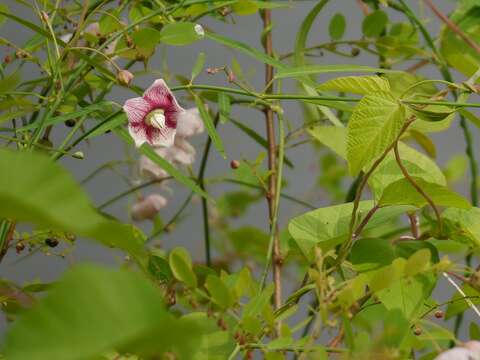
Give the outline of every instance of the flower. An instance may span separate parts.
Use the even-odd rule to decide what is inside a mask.
[[[173,164],[178,165],[190,165],[194,163],[196,153],[195,148],[182,137],[176,136],[173,145],[169,147],[161,147],[155,148],[156,153],[163,158]],[[142,155],[139,162],[139,171],[141,176],[147,178],[154,180],[160,180],[168,177],[168,173],[147,157]]]
[[[436,357],[435,360],[480,360],[480,342],[476,341],[468,341],[461,347],[455,347],[449,350],[443,352]]]
[[[205,32],[203,28],[200,24],[196,24],[194,27],[194,29],[198,36],[203,37],[205,34]]]
[[[152,194],[134,204],[132,207],[131,215],[133,220],[138,221],[154,218],[161,208],[165,207],[167,204],[167,200],[162,196],[158,194]]]
[[[126,101],[123,108],[127,115],[129,123],[128,127],[130,134],[134,140],[137,147],[141,146],[145,141],[153,146],[169,146],[173,145],[179,116],[185,113],[184,109],[180,107],[175,98],[163,79],[158,79],[145,91],[142,97],[133,98]]]
[[[184,114],[182,114],[181,118],[177,126],[177,131],[176,135],[182,137],[186,138],[202,133],[204,130],[204,124],[200,116],[198,108],[191,108],[186,110]]]

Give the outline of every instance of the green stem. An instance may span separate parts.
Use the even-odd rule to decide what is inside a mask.
[[[206,265],[211,267],[211,254],[210,231],[209,220],[207,199],[203,196],[201,200],[202,206],[202,213],[204,230],[204,234]],[[199,171],[198,178],[199,185],[202,190],[206,192],[205,185],[205,181],[204,177],[206,169],[208,158],[210,152],[212,141],[210,137],[208,137],[204,150]],[[219,119],[219,114],[216,114],[214,121],[214,125],[216,129]]]

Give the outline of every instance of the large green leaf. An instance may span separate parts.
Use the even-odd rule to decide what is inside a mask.
[[[384,190],[379,202],[379,206],[400,205],[412,205],[420,208],[429,204],[427,200],[418,192],[408,180],[404,178],[396,181],[387,186]],[[453,191],[442,185],[428,182],[420,178],[413,177],[414,182],[420,187],[437,206],[441,206],[468,209],[471,207],[470,203],[464,198]]]
[[[446,185],[446,180],[443,173],[436,163],[427,156],[411,147],[399,141],[399,152],[404,166],[411,176],[419,177],[430,183],[435,183],[441,185]],[[391,151],[375,170],[368,181],[370,187],[373,191],[376,199],[378,200],[387,186],[392,183],[404,177],[395,159],[395,156]]]
[[[396,139],[399,135],[405,120],[405,108],[389,93],[379,92],[372,95],[368,95],[363,98],[356,107],[348,123],[347,148],[347,157],[349,164],[350,172],[354,175],[358,174],[362,168],[370,163],[383,153]]]
[[[63,278],[38,305],[23,315],[12,325],[7,334],[5,344],[5,356],[12,360],[34,359],[39,360],[88,360],[97,357],[110,350],[126,351],[139,354],[161,354],[166,351],[173,351],[186,358],[192,353],[198,344],[199,336],[197,328],[193,321],[175,319],[165,308],[163,297],[160,291],[144,278],[132,272],[112,270],[90,265],[84,265],[69,271]]]
[[[101,215],[91,204],[86,194],[75,181],[72,176],[59,165],[41,154],[29,152],[14,152],[6,150],[0,150],[0,212],[1,217],[11,218],[21,221],[28,221],[40,226],[62,230],[97,240],[108,246],[114,246],[136,255],[142,254],[144,236],[140,231],[129,225],[122,224]]]
[[[188,22],[178,22],[165,25],[162,29],[160,33],[160,41],[166,44],[171,45],[182,46],[190,44],[203,38],[204,37],[203,30],[200,25]]]
[[[346,20],[344,15],[340,13],[336,13],[331,19],[329,25],[329,34],[331,39],[334,40],[340,40],[343,36],[345,32],[346,26]]]
[[[345,77],[341,77],[330,80],[318,86],[317,89],[324,91],[334,91],[366,95],[377,92],[390,92],[390,87],[388,82],[385,78],[378,76],[349,76]]]
[[[291,220],[288,226],[288,230],[295,241],[304,254],[308,257],[311,248],[318,244],[324,249],[329,249],[342,242],[347,239],[350,221],[353,207],[353,203],[346,203],[344,204],[321,208],[306,213],[296,217]],[[380,209],[374,214],[364,229],[373,228],[386,221],[394,218],[412,208],[408,206],[395,206]],[[361,201],[359,205],[359,213],[364,214],[370,210],[374,205],[374,201]]]
[[[379,37],[384,30],[388,22],[388,16],[384,11],[380,10],[376,10],[365,17],[362,23],[362,30],[363,34],[367,37]]]

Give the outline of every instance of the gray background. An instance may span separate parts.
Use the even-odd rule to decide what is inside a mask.
[[[1,277],[21,283],[35,281],[53,281],[73,264],[86,261],[95,263],[118,264],[122,261],[122,255],[99,246],[91,241],[77,241],[75,251],[64,259],[39,253],[31,256],[19,257],[12,250],[2,263],[0,269]],[[186,47],[159,47],[149,66],[161,75],[162,69],[162,55],[166,54],[168,66],[171,71],[188,77],[198,53],[202,51],[207,54],[206,68],[230,64],[233,56],[239,61],[252,84],[258,89],[262,89],[264,80],[263,65],[255,60],[206,39]],[[315,186],[318,170],[318,157],[308,144],[291,149],[288,154],[295,164],[295,169],[285,168],[285,177],[289,182],[288,193],[318,206],[329,204],[329,197]],[[106,161],[125,158],[126,151],[122,142],[111,134],[93,139],[89,144],[83,144],[77,148],[85,152],[86,159],[82,161],[64,158],[61,162],[80,180]],[[244,158],[253,160],[261,148],[232,125],[227,124],[219,127],[219,132],[225,143],[228,160],[224,160],[213,148],[207,170],[207,177],[227,174],[231,172],[229,165],[230,160]],[[273,41],[275,50],[280,54],[293,50],[297,29],[316,1],[292,1],[289,8],[273,11]],[[329,41],[328,30],[329,20],[334,13],[341,12],[347,17],[347,31],[343,39],[359,40],[363,15],[353,0],[336,0],[327,5],[315,22],[307,43],[312,45]],[[165,247],[184,246],[188,248],[196,260],[203,260],[203,229],[199,199],[195,199],[185,213],[189,216],[177,225],[172,233],[162,237],[162,243]],[[209,18],[201,19],[201,25],[260,49],[259,36],[262,30],[259,15],[235,17],[236,24],[226,24]],[[85,186],[95,204],[100,204],[128,188],[124,181],[111,172],[106,171]],[[456,122],[447,132],[431,135],[437,145],[438,161],[442,165],[453,155],[464,151],[464,140],[459,126]],[[265,201],[261,201],[245,216],[231,225],[253,224],[267,231],[267,210]],[[263,115],[255,111],[236,107],[233,111],[233,116],[249,125],[261,134],[265,133]],[[32,35],[31,31],[8,20],[0,29],[0,35],[20,45]],[[377,58],[364,53],[353,59],[337,57],[326,52],[325,56],[314,60],[320,63],[348,63],[377,65]],[[173,192],[169,196],[169,206],[161,211],[163,219],[169,219],[189,193],[185,189],[172,185]],[[280,226],[285,227],[290,218],[307,210],[300,206],[283,200],[280,211]],[[124,221],[129,221],[128,212],[129,201],[125,199],[106,209],[108,213]],[[285,114],[296,127],[303,123],[300,108],[296,102],[284,103]],[[3,0],[16,15],[39,23],[30,10],[12,0]],[[135,95],[126,89],[115,87],[108,97],[112,100],[123,105],[124,100]],[[203,74],[195,82],[202,84],[228,85],[223,75],[214,76]],[[438,34],[440,24],[428,9],[424,9],[426,25],[433,35]],[[145,88],[159,75],[144,75],[135,77],[134,83]],[[205,134],[193,138],[197,150],[197,169],[206,138]],[[208,189],[215,197],[234,187],[227,185],[216,185]],[[54,132],[53,141],[58,144],[69,129],[60,126]],[[452,292],[449,286],[442,286],[437,297],[439,301],[447,300]],[[419,73],[434,78],[442,78],[434,67],[425,67]],[[454,1],[434,1],[445,13],[454,8]],[[389,17],[394,21],[405,21],[401,14],[389,10]],[[468,183],[465,179],[457,189],[466,195]],[[285,92],[295,93],[294,83],[286,83]],[[420,14],[419,1],[408,1]],[[5,47],[0,47],[0,54],[3,58],[7,52]],[[24,76],[36,77],[35,68]],[[182,100],[177,92],[183,106],[188,107],[193,105]],[[478,141],[478,129],[470,127]],[[142,228],[149,230],[151,224],[141,223]],[[158,191],[151,187],[146,193]],[[401,69],[408,68],[408,64],[402,64]],[[458,80],[464,79],[456,74]],[[141,66],[133,69],[141,70]]]

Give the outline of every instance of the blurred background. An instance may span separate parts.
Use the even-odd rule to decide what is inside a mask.
[[[150,72],[146,75],[141,64],[136,64],[132,72],[140,72],[135,76],[134,84],[146,89],[156,78],[166,77],[167,73],[189,76],[199,52],[206,53],[206,68],[230,65],[233,57],[240,63],[248,81],[259,91],[264,88],[264,66],[255,60],[208,40],[203,40],[186,47],[158,47],[155,55],[149,63]],[[19,283],[38,281],[47,282],[54,280],[73,264],[83,262],[118,264],[122,262],[122,254],[102,247],[94,243],[80,239],[76,244],[74,251],[64,258],[40,252],[18,255],[11,250],[0,266],[0,277]],[[340,202],[318,186],[321,169],[318,149],[314,151],[310,143],[289,149],[287,154],[295,165],[294,169],[284,168],[284,178],[288,185],[285,189],[286,193],[318,207]],[[112,160],[139,159],[134,149],[126,149],[124,143],[111,134],[93,138],[89,144],[84,143],[76,149],[84,152],[85,160],[64,157],[61,162],[80,181],[104,163]],[[218,131],[224,141],[228,160],[224,159],[212,148],[206,172],[206,178],[231,175],[230,161],[234,159],[246,159],[254,161],[260,151],[265,150],[230,123],[219,126]],[[177,246],[185,246],[197,262],[204,260],[203,231],[200,202],[198,198],[192,201],[184,215],[171,231],[154,240],[167,249]],[[297,32],[302,21],[316,1],[288,1],[291,6],[273,11],[273,45],[277,54],[284,54],[293,50]],[[328,25],[333,14],[340,12],[347,18],[346,40],[358,40],[361,35],[361,24],[364,16],[354,0],[335,0],[327,5],[315,22],[307,44],[312,45],[329,42]],[[235,16],[226,23],[210,18],[203,19],[198,22],[206,28],[261,49],[260,37],[262,30],[261,20],[257,14],[248,16]],[[111,171],[104,171],[86,184],[85,188],[96,205],[101,204],[128,189],[128,184],[117,174]],[[437,162],[443,167],[452,156],[464,153],[465,143],[457,120],[447,132],[431,135],[437,147]],[[166,221],[176,212],[190,192],[170,181],[168,190],[155,185],[143,190],[144,194],[159,192],[169,198],[168,206],[161,210],[160,216]],[[268,232],[267,202],[262,199],[251,207],[247,214],[231,223],[232,226],[253,225]],[[264,117],[260,112],[242,107],[232,107],[232,117],[254,129],[264,137],[265,131]],[[375,56],[361,51],[358,57],[342,58],[328,52],[310,61],[324,64],[349,63],[377,66],[379,59]],[[8,20],[0,29],[0,35],[18,44],[22,44],[33,35],[32,31]],[[435,16],[417,0],[406,1],[416,10],[433,36],[437,36],[441,25]],[[281,229],[285,229],[289,219],[310,209],[283,199],[280,205],[279,222]],[[126,222],[130,221],[129,212],[133,197],[129,196],[105,208],[105,212]],[[303,123],[302,107],[295,102],[283,102],[285,116],[296,128]],[[39,23],[32,11],[19,2],[12,0],[1,0],[18,16]],[[204,72],[197,78],[196,83],[230,86],[222,73],[211,75]],[[122,104],[128,98],[138,96],[127,89],[116,86],[106,99]],[[207,133],[192,138],[198,152],[194,168],[197,173]],[[216,184],[208,187],[208,191],[216,198],[236,187],[231,184]],[[441,78],[438,70],[431,66],[424,66],[418,73],[431,78]],[[445,284],[438,291],[438,302],[448,300],[454,290]],[[434,2],[444,13],[448,13],[456,6],[454,1],[438,0]],[[69,129],[58,126],[50,139],[55,143],[61,140]],[[468,169],[465,178],[457,183],[457,191],[468,195]],[[184,98],[185,93],[177,92],[176,97],[184,108],[193,107],[192,102]],[[118,171],[132,180],[136,180],[132,170],[125,166],[118,166]],[[297,90],[294,82],[284,82],[284,92],[293,93]],[[391,21],[405,21],[402,14],[388,10]],[[135,223],[149,234],[152,226],[151,222]],[[0,52],[1,59],[13,51],[2,46]],[[470,127],[478,144],[479,128]],[[338,159],[342,172],[347,170],[346,163]],[[455,81],[463,81],[465,77],[455,72]],[[32,78],[38,77],[38,69],[32,66]],[[400,65],[402,70],[413,64],[413,60]],[[173,86],[179,83],[169,76],[169,85]],[[326,80],[329,76],[322,76],[319,80]],[[477,145],[476,155],[480,157]]]

